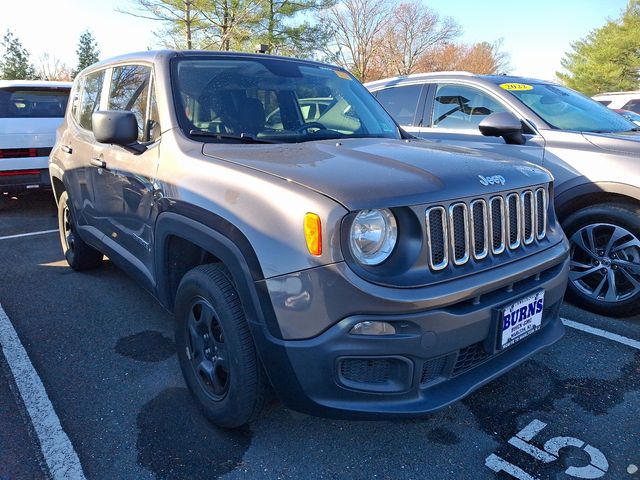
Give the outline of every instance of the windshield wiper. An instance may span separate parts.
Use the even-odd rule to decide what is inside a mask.
[[[252,136],[244,133],[240,133],[239,135],[223,133],[219,133],[202,130],[190,130],[189,135],[194,136],[212,138],[237,140],[241,142],[248,143],[265,144],[269,144],[278,143],[276,141],[258,138]]]

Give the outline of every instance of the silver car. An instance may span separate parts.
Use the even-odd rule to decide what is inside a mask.
[[[638,313],[640,306],[640,136],[636,125],[596,102],[568,88],[549,82],[519,77],[474,75],[466,72],[443,72],[431,74],[420,74],[377,81],[365,85],[407,132],[436,142],[464,146],[527,160],[550,169],[555,178],[555,202],[557,213],[571,243],[572,259],[568,294],[576,303],[595,312],[616,316]]]

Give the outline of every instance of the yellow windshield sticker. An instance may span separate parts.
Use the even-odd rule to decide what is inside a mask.
[[[351,78],[347,73],[342,71],[334,70],[335,74],[339,77],[343,79],[351,80]]]
[[[519,83],[502,83],[504,84],[500,84],[500,87],[505,90],[512,91],[517,91],[532,90],[533,86],[525,84]]]

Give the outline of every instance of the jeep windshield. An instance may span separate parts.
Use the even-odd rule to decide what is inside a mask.
[[[603,133],[621,132],[634,130],[636,126],[611,110],[595,101],[568,88],[556,85],[535,83],[517,84],[524,85],[527,89],[513,89],[505,88],[509,93],[516,97],[532,110],[548,124],[555,129],[586,132]]]
[[[329,139],[358,138],[400,138],[400,132],[394,121],[363,86],[345,71],[332,67],[269,57],[261,59],[251,57],[235,58],[210,56],[175,59],[172,65],[173,94],[180,126],[187,135],[200,141],[213,142],[241,142],[245,143],[300,142]]]

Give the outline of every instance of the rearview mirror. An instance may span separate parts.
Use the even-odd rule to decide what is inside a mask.
[[[107,111],[100,111],[93,113],[92,118],[93,132],[97,141],[101,143],[113,144],[125,147],[130,147],[138,139],[138,126],[136,117],[131,111],[115,111],[109,110]]]
[[[500,112],[489,115],[480,122],[478,127],[483,136],[498,136],[503,138],[507,144],[514,144],[521,145],[525,143],[525,139],[522,133],[522,123],[516,116],[509,112]]]

